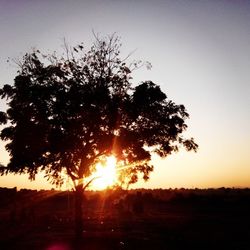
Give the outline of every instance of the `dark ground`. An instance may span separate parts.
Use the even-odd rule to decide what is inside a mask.
[[[155,190],[125,191],[87,192],[84,199],[84,229],[82,239],[75,243],[73,229],[73,195],[67,192],[47,191],[37,191],[22,190],[18,192],[14,189],[0,189],[0,250],[16,249],[23,250],[35,249],[44,250],[103,249],[107,250],[118,249],[164,249],[168,250],[181,249],[219,249],[250,250],[250,189],[230,189],[220,188],[222,189],[194,190]]]

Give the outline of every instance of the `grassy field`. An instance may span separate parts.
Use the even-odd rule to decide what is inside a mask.
[[[125,191],[87,192],[84,198],[84,229],[81,240],[74,241],[73,205],[74,201],[72,193],[51,191],[42,191],[38,192],[25,190],[19,192],[3,190],[0,193],[1,202],[0,213],[0,250],[15,249],[63,250],[84,249],[164,249],[168,250],[179,249],[221,249],[250,250],[250,189],[239,190],[235,189],[200,190],[155,190]]]

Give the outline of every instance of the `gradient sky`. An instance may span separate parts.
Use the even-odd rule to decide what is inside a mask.
[[[103,35],[117,33],[122,38],[124,55],[136,49],[133,58],[151,61],[153,66],[152,70],[141,69],[134,74],[134,81],[151,80],[160,85],[169,98],[178,103],[184,103],[190,115],[188,134],[195,138],[200,147],[198,153],[187,153],[182,151],[163,160],[153,156],[155,170],[147,184],[141,182],[134,186],[148,188],[189,187],[250,187],[250,70],[250,1],[237,0],[183,1],[157,0],[153,1],[133,0],[95,0],[87,1],[45,0],[41,1],[27,0],[0,0],[0,86],[6,83],[12,83],[17,70],[16,66],[6,62],[8,58],[19,58],[33,47],[47,52],[61,49],[61,45],[64,37],[73,45],[82,41],[87,45],[93,40],[92,30]],[[0,186],[24,188],[51,188],[40,175],[36,182],[29,183],[26,176],[8,176],[0,178]],[[0,162],[7,164],[8,156],[4,148],[4,144],[0,141]],[[0,100],[0,109],[4,110],[6,105]]]

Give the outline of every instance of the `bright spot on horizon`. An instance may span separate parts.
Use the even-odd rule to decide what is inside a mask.
[[[92,176],[97,178],[92,182],[91,187],[91,189],[98,190],[102,190],[110,186],[112,186],[116,183],[117,179],[116,164],[117,161],[115,157],[114,156],[110,156],[106,158],[106,162],[104,164],[100,163],[99,162],[96,166],[96,172]]]

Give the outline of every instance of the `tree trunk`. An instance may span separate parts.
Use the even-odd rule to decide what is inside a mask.
[[[83,200],[83,185],[79,185],[76,187],[75,194],[75,235],[76,239],[80,239],[82,238],[83,226],[82,206]]]

